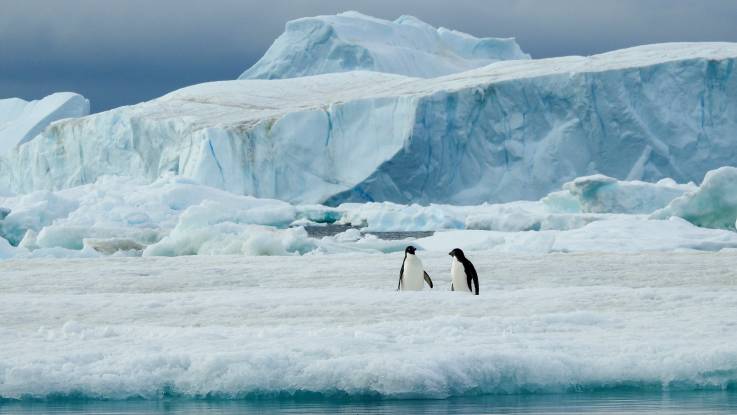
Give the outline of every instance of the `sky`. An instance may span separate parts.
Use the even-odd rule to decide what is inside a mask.
[[[283,29],[286,21],[296,18],[352,10],[392,20],[403,14],[413,15],[435,26],[442,26],[466,32],[479,37],[515,37],[523,50],[536,58],[567,55],[588,55],[641,44],[674,41],[737,41],[737,0],[459,0],[447,1],[419,0],[274,0],[262,1],[240,0],[109,0],[0,0],[0,98],[15,97],[37,99],[56,91],[74,91],[89,97],[94,112],[148,100],[185,86],[207,81],[233,79],[258,60]]]

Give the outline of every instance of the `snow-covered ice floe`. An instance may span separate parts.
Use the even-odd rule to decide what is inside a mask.
[[[91,183],[103,175],[125,175],[152,182],[168,172],[235,193],[283,200],[298,204],[378,201],[465,204],[536,200],[575,178],[599,173],[619,179],[653,182],[669,177],[679,182],[700,182],[707,171],[733,163],[737,156],[734,139],[737,128],[737,77],[732,69],[737,57],[737,43],[678,43],[641,46],[592,56],[500,61],[480,68],[426,80],[378,72],[354,71],[287,79],[222,81],[189,86],[148,102],[57,123],[18,148],[0,166],[0,186],[19,192],[65,188]]]
[[[337,397],[430,398],[490,394],[633,390],[641,391],[734,390],[737,380],[737,330],[733,330],[737,293],[734,274],[735,250],[716,253],[577,254],[526,255],[467,252],[480,274],[480,297],[450,292],[450,262],[447,252],[420,252],[437,288],[429,292],[394,292],[402,254],[265,257],[106,258],[93,260],[39,260],[0,262],[2,289],[0,293],[0,398],[16,399],[77,397],[98,399],[231,398]]]

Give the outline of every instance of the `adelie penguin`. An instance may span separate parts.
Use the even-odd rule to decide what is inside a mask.
[[[412,246],[407,246],[405,250],[405,254],[401,269],[400,269],[398,286],[397,290],[406,291],[421,291],[424,287],[425,282],[433,289],[433,284],[431,279],[427,272],[425,272],[422,262],[415,254],[416,248]]]
[[[454,248],[449,254],[452,258],[451,273],[452,280],[451,287],[451,291],[456,291],[474,293],[474,288],[472,288],[472,283],[475,288],[475,295],[479,295],[479,285],[477,273],[473,265],[465,256],[462,250],[458,248]]]

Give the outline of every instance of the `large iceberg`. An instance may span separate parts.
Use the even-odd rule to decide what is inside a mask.
[[[514,39],[486,38],[477,38],[467,34],[443,28],[436,29],[412,16],[402,16],[393,22],[364,15],[357,12],[346,12],[335,15],[302,18],[288,22],[284,32],[257,63],[242,74],[239,79],[277,79],[356,70],[365,70],[419,77],[434,77],[481,67],[500,60],[519,59],[529,59],[529,55],[524,54]]]
[[[468,204],[538,199],[576,177],[599,173],[619,179],[656,181],[669,176],[679,182],[699,181],[708,170],[734,163],[737,153],[734,139],[737,128],[737,78],[733,69],[737,55],[737,43],[680,43],[643,46],[593,56],[498,62],[478,69],[431,79],[410,78],[397,75],[358,71],[282,80],[248,80],[207,83],[178,90],[155,100],[86,117],[58,122],[21,147],[9,159],[1,180],[17,192],[61,188],[94,182],[97,177],[110,174],[134,176],[150,182],[168,172],[236,193],[300,203],[331,203],[379,201]]]
[[[57,120],[84,116],[90,114],[90,106],[89,101],[79,94],[64,92],[50,95],[42,99],[30,102],[17,98],[0,99],[0,154],[5,154],[15,147],[32,139],[44,130],[48,125]]]

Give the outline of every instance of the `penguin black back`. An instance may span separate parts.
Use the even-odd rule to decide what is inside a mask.
[[[479,285],[478,276],[474,266],[465,256],[464,252],[460,248],[455,248],[448,254],[454,258],[463,265],[467,280],[468,287],[470,291],[476,295],[479,295]],[[475,291],[473,290],[475,285]]]

